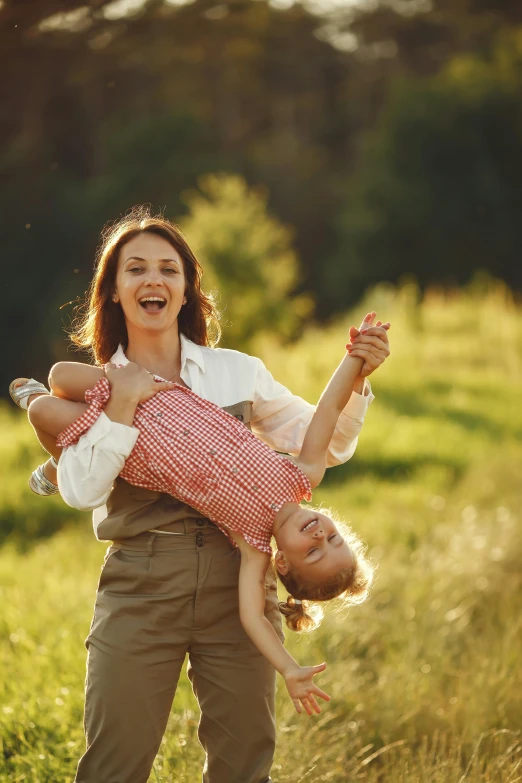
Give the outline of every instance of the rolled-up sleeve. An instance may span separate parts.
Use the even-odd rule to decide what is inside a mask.
[[[273,449],[295,455],[299,455],[305,435],[316,407],[292,393],[285,387],[274,379],[261,360],[258,361],[253,403],[252,430]],[[355,451],[358,437],[363,424],[366,411],[374,398],[369,381],[366,379],[363,395],[353,392],[339,419],[329,446],[327,461],[328,468],[348,461]]]
[[[139,436],[138,429],[112,421],[102,412],[98,419],[77,443],[64,449],[60,458],[58,468],[58,484],[61,496],[69,506],[86,511],[94,509],[104,504],[109,496],[114,481],[121,471]]]

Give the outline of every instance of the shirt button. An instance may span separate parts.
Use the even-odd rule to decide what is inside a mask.
[[[190,434],[189,433],[189,431],[190,430],[187,429],[183,430],[183,434],[186,435]]]
[[[238,468],[236,467],[232,467],[231,470],[232,473],[237,474],[238,472]]]
[[[258,485],[252,485],[252,487],[251,487],[253,491],[258,491],[259,488]]]
[[[274,503],[272,503],[270,507],[274,510],[278,509],[278,504]]]
[[[217,453],[218,452],[214,449],[211,449],[209,453],[211,454],[209,455],[216,455]]]
[[[162,417],[163,413],[162,415],[162,412],[158,412],[156,415],[158,416],[156,417]]]

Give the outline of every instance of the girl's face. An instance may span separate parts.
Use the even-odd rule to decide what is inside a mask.
[[[278,548],[275,558],[275,564],[278,571],[285,576],[290,570],[305,575],[306,581],[321,583],[340,571],[353,566],[354,558],[352,551],[339,532],[334,523],[328,516],[299,506],[274,533]]]
[[[177,330],[177,319],[185,297],[185,279],[183,263],[180,255],[165,238],[149,232],[144,232],[134,237],[121,248],[119,253],[114,295],[120,303],[124,313],[129,339],[134,331],[145,331],[165,332],[173,329]]]

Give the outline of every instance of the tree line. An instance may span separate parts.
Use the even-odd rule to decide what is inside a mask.
[[[221,289],[227,320],[232,320],[231,343],[245,346],[254,331],[265,328],[289,338],[304,318],[325,319],[351,305],[373,282],[415,276],[421,285],[466,283],[479,267],[522,290],[519,258],[522,247],[520,173],[522,161],[522,7],[507,0],[397,0],[318,16],[299,3],[287,8],[274,7],[266,0],[199,0],[181,5],[151,0],[124,16],[113,1],[5,0],[0,7],[1,117],[0,176],[4,302],[0,321],[8,353],[2,388],[12,376],[44,372],[51,362],[64,356],[63,323],[69,320],[73,302],[87,289],[100,228],[135,204],[147,202],[183,223],[201,251],[209,282]],[[252,281],[259,281],[259,298],[272,291],[264,321]],[[282,301],[290,302],[288,318],[274,317]],[[241,311],[238,292],[241,279],[249,290]],[[225,255],[215,236],[228,230]]]

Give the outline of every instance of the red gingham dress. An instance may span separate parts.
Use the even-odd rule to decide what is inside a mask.
[[[141,433],[120,474],[122,478],[134,485],[172,495],[213,521],[226,533],[228,528],[241,534],[247,542],[261,551],[271,554],[270,542],[275,515],[284,503],[311,499],[311,485],[305,474],[289,460],[273,451],[246,428],[242,423],[215,404],[200,397],[182,385],[176,384],[172,390],[159,392],[149,400],[137,406],[133,424]],[[96,421],[110,397],[110,383],[103,377],[85,396],[89,409],[58,436],[57,445],[66,447],[75,443]]]

